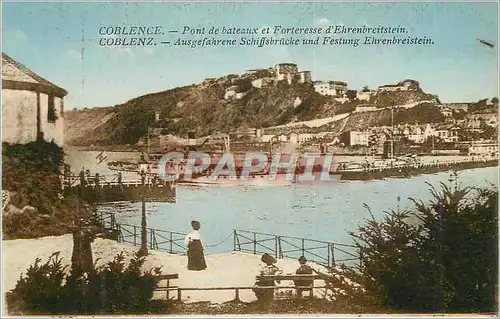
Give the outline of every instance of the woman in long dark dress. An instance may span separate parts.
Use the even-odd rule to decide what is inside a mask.
[[[200,227],[200,223],[197,221],[192,221],[191,224],[193,231],[186,236],[185,241],[188,248],[188,253],[187,251],[188,259],[188,270],[203,270],[207,268],[207,267],[204,255],[203,246],[201,240],[199,231]]]

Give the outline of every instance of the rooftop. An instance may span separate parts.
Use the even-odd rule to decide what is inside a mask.
[[[68,92],[64,89],[47,80],[40,76],[35,73],[22,64],[16,61],[3,52],[2,55],[2,81],[8,81],[22,83],[26,83],[34,85],[40,85],[44,87],[48,88],[63,96],[67,95]]]

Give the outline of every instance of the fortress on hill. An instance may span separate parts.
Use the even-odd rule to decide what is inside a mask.
[[[245,72],[235,79],[231,79],[236,83],[240,79],[251,79],[253,87],[260,88],[275,84],[285,80],[288,85],[296,84],[311,83],[316,91],[320,94],[327,96],[332,96],[341,98],[345,97],[347,90],[347,82],[341,81],[312,81],[311,71],[307,70],[299,71],[298,65],[294,63],[280,63],[272,67],[266,68],[250,69]],[[230,86],[226,91],[225,99],[235,98],[237,99],[241,98],[246,94],[243,92],[238,92],[237,86]],[[206,79],[205,82],[209,83],[216,79]]]

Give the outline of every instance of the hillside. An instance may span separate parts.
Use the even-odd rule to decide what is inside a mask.
[[[109,107],[65,112],[66,144],[76,146],[134,145],[147,134],[148,127],[159,128],[162,135],[172,134],[185,137],[189,131],[194,131],[197,137],[207,135],[217,131],[226,132],[239,128],[265,128],[295,122],[330,117],[340,114],[351,113],[360,105],[378,107],[380,115],[361,113],[352,113],[348,120],[350,127],[356,127],[356,122],[367,126],[384,125],[388,118],[384,107],[399,105],[405,105],[432,100],[432,95],[424,93],[420,89],[406,92],[383,92],[376,94],[368,101],[353,100],[342,104],[333,97],[321,95],[315,91],[312,83],[302,83],[293,82],[289,84],[284,81],[271,81],[261,87],[256,87],[251,83],[256,79],[255,75],[245,74],[240,76],[230,75],[216,79],[209,79],[198,85],[187,86],[141,96],[120,105]],[[426,122],[426,114],[417,113],[421,122]],[[230,89],[237,97],[228,98],[227,93]],[[331,124],[338,125],[342,120]],[[404,114],[409,111],[401,110]]]
[[[79,145],[80,142],[85,140],[92,141],[99,141],[105,136],[109,135],[112,127],[108,122],[118,114],[116,108],[109,107],[105,108],[97,108],[71,111],[65,112],[64,121],[65,143],[71,145]]]

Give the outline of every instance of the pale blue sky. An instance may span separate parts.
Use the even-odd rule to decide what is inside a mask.
[[[314,79],[322,80],[331,79],[347,81],[350,88],[358,89],[365,85],[374,87],[408,78],[419,79],[424,90],[437,94],[446,102],[477,100],[498,95],[498,51],[479,44],[476,38],[498,41],[498,3],[353,3],[127,3],[3,3],[3,51],[41,75],[68,90],[66,109],[119,104],[139,95],[200,82],[207,77],[217,77],[232,73],[239,73],[250,68],[267,67],[279,62],[294,62],[299,64],[299,69],[312,71]],[[98,30],[100,26],[149,25],[162,25],[165,30],[181,28],[185,25],[198,26],[223,26],[258,27],[278,25],[308,27],[325,24],[353,26],[403,26],[409,29],[410,35],[431,37],[435,42],[434,46],[341,47],[335,46],[309,47],[272,47],[262,48],[250,47],[194,49],[168,46],[116,48],[98,46]],[[176,36],[168,33],[159,40],[173,40]]]

